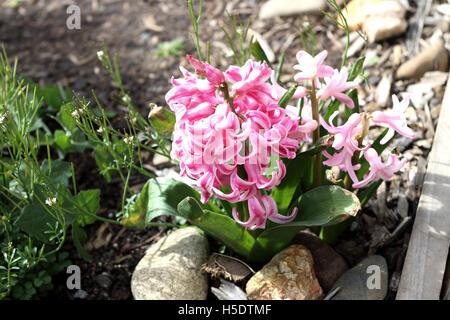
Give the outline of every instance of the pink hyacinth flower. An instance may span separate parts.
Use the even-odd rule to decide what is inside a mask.
[[[266,219],[281,223],[290,222],[297,210],[288,218],[278,214],[276,205],[272,198],[260,194],[260,189],[269,190],[280,184],[286,173],[286,167],[281,160],[275,161],[276,157],[285,158],[294,158],[302,142],[309,138],[312,132],[317,126],[316,121],[312,120],[310,108],[304,107],[301,120],[298,114],[289,108],[283,109],[278,104],[278,93],[283,93],[284,89],[268,82],[272,71],[266,64],[249,60],[243,67],[231,66],[225,74],[205,63],[188,56],[188,60],[197,71],[193,74],[180,66],[183,76],[179,79],[172,79],[173,88],[166,94],[166,101],[176,117],[171,154],[172,158],[180,162],[180,176],[192,179],[192,185],[201,191],[201,202],[206,203],[212,196],[234,203],[248,201],[252,217],[245,225],[254,228],[264,227]],[[234,108],[224,98],[221,86],[223,81],[229,81]],[[239,218],[236,211],[235,217]]]
[[[322,125],[329,133],[334,135],[334,139],[332,147],[337,150],[341,150],[340,152],[336,152],[332,155],[325,151],[322,153],[329,159],[323,162],[323,164],[329,166],[337,166],[342,170],[347,172],[354,183],[358,181],[355,171],[361,166],[352,164],[352,158],[355,151],[363,151],[370,147],[369,145],[364,148],[359,148],[357,140],[355,136],[361,132],[362,128],[360,124],[362,120],[361,114],[357,113],[352,114],[344,125],[335,127],[333,123],[334,118],[338,115],[338,110],[332,114],[329,120],[331,125],[328,125],[324,119],[320,116],[320,122]]]
[[[219,85],[225,82],[225,77],[223,73],[218,69],[213,67],[207,63],[198,60],[187,54],[186,58],[189,63],[195,68],[197,74],[204,76],[208,79],[209,82],[215,85]]]
[[[326,65],[322,65],[328,53],[325,49],[314,57],[304,51],[299,51],[296,56],[299,63],[292,68],[301,71],[294,76],[294,80],[298,82],[308,80],[315,79],[315,84],[317,88],[318,84],[318,79],[332,76],[334,72],[332,67]]]
[[[339,73],[337,69],[334,70],[334,73],[331,78],[325,78],[325,83],[327,84],[323,88],[319,90],[318,95],[320,100],[325,100],[332,97],[342,102],[351,109],[355,108],[354,107],[354,103],[352,99],[343,92],[349,89],[355,88],[357,86],[357,82],[347,82],[348,74],[347,68],[343,67]]]
[[[290,216],[285,216],[278,213],[278,210],[274,199],[267,195],[261,195],[259,191],[255,195],[248,200],[249,215],[249,219],[247,221],[243,222],[240,218],[236,207],[233,208],[232,213],[233,217],[236,221],[236,222],[250,230],[260,229],[264,229],[266,224],[266,220],[268,219],[276,223],[283,224],[288,223],[294,220],[296,216],[298,209],[294,208]]]
[[[380,179],[387,180],[391,179],[395,172],[399,170],[403,167],[406,162],[406,158],[400,161],[397,155],[391,153],[387,162],[383,163],[381,159],[375,149],[371,148],[364,152],[365,159],[370,163],[370,169],[369,173],[364,176],[364,179],[357,183],[353,183],[353,188],[361,188],[373,181]]]
[[[409,104],[409,96],[404,98],[400,103],[396,95],[392,95],[393,105],[392,110],[384,111],[377,111],[373,112],[371,120],[377,125],[384,127],[389,128],[387,133],[379,143],[383,144],[387,143],[394,135],[395,131],[404,136],[410,138],[414,138],[414,133],[411,128],[407,127],[407,122],[404,113],[407,108]]]

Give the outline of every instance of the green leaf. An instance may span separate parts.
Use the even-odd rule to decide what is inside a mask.
[[[353,65],[349,73],[347,81],[353,81],[363,70],[363,69],[365,58],[366,57],[362,56],[358,58]]]
[[[162,215],[172,214],[173,215],[180,215],[178,212],[177,207],[180,202],[187,197],[191,197],[198,201],[200,200],[200,196],[198,192],[191,187],[180,181],[170,178],[158,178],[154,179],[150,179],[144,186],[138,198],[126,217],[120,223],[128,227],[143,228],[155,218]],[[208,209],[218,210],[210,204],[202,205],[203,209],[210,208]]]
[[[184,218],[189,220],[196,219],[202,216],[203,214],[203,210],[200,205],[194,198],[190,197],[186,197],[178,204],[177,209],[178,213]]]
[[[90,216],[82,213],[77,217],[77,223],[82,227],[89,224],[95,222],[95,216],[97,212],[100,207],[100,189],[92,189],[90,190],[82,191],[75,196],[75,200],[80,207],[85,209],[89,213],[94,216]]]
[[[53,185],[57,186],[61,184],[67,187],[69,182],[68,180],[72,175],[71,163],[60,160],[51,160],[51,171],[48,159],[44,159],[41,164],[40,171],[46,176],[50,179]]]
[[[238,254],[247,258],[248,258],[252,248],[255,244],[255,240],[249,232],[245,228],[241,226],[233,219],[225,215],[214,212],[208,210],[204,210],[202,215],[195,219],[194,219],[188,221],[201,229],[211,236],[221,241]]]
[[[359,194],[358,197],[360,200],[362,208],[373,195],[384,180],[380,179],[375,182],[372,183]]]
[[[280,213],[285,213],[288,209],[291,203],[296,192],[301,186],[300,181],[302,180],[302,176],[305,174],[309,167],[308,163],[313,161],[311,156],[298,155],[297,157],[289,161],[286,167],[286,173],[285,177],[278,186],[273,189],[272,197],[275,201],[277,205],[278,209]]]
[[[100,170],[100,172],[105,178],[107,182],[111,182],[111,164],[113,161],[113,159],[106,148],[99,144],[94,150],[93,154],[97,165]]]
[[[45,102],[49,105],[49,107],[53,109],[57,109],[61,106],[62,102],[60,95],[59,89],[56,86],[52,85],[45,85],[45,86],[39,89],[40,96],[42,96],[43,97]]]
[[[31,237],[47,243],[49,242],[49,237],[45,232],[49,230],[48,224],[54,225],[57,220],[48,212],[44,208],[41,204],[37,202],[33,202],[32,204],[24,207],[21,214],[17,220],[16,219],[15,225],[25,232]]]
[[[358,197],[353,193],[338,186],[324,186],[318,187],[307,192],[300,196],[298,200],[293,206],[298,207],[298,214],[294,221],[288,224],[282,225],[278,225],[264,231],[257,237],[255,245],[251,252],[249,259],[256,262],[263,262],[268,260],[276,253],[283,248],[288,245],[295,235],[302,229],[306,227],[333,225],[343,221],[349,217],[355,216],[361,207]]]
[[[60,118],[63,126],[68,130],[72,132],[76,127],[77,127],[76,122],[71,113],[72,109],[70,105],[68,104],[66,104],[62,106],[60,112]]]
[[[261,46],[257,40],[255,40],[252,44],[251,46],[252,54],[256,60],[256,61],[260,62],[264,62],[264,60],[271,69],[272,69],[272,67],[271,63],[268,58]]]
[[[72,146],[72,144],[70,140],[70,137],[66,136],[65,132],[61,130],[55,130],[54,135],[54,140],[57,147],[63,151],[67,150],[68,149]]]
[[[338,186],[332,185],[318,187],[301,195],[296,205],[299,212],[293,223],[296,224],[301,224],[305,226],[326,226],[335,224],[345,220],[346,219],[351,216],[355,216],[361,208],[359,199],[355,194]]]
[[[87,235],[85,231],[77,224],[79,223],[74,223],[72,226],[72,240],[77,250],[79,256],[83,259],[88,262],[92,262],[92,257],[87,251],[84,246],[84,244],[87,239]]]
[[[295,85],[288,89],[285,93],[281,98],[278,103],[278,104],[281,108],[285,108],[288,104],[292,98],[298,86],[296,83]]]
[[[345,106],[344,112],[343,121],[346,122],[350,116],[354,113],[359,113],[360,111],[358,98],[356,89],[354,89],[350,91],[348,95],[350,97],[354,103],[354,108],[352,109],[348,108],[350,107]]]

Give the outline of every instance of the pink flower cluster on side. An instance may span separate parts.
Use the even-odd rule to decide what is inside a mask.
[[[400,160],[397,155],[391,154],[387,162],[383,163],[376,150],[372,148],[368,145],[363,148],[359,148],[357,139],[362,133],[364,125],[372,124],[388,128],[387,134],[381,139],[380,144],[386,144],[393,136],[395,132],[409,138],[414,138],[414,133],[407,125],[406,119],[403,113],[408,106],[409,98],[405,98],[400,103],[397,97],[393,94],[393,109],[386,111],[377,111],[368,117],[369,124],[362,124],[364,115],[355,113],[351,115],[345,124],[341,126],[335,126],[332,124],[337,112],[330,117],[330,125],[325,122],[323,118],[319,119],[321,124],[329,133],[334,135],[334,141],[332,146],[336,152],[332,155],[325,151],[323,153],[328,159],[323,164],[330,166],[337,166],[342,170],[348,173],[353,182],[353,188],[361,188],[374,181],[381,179],[387,180],[391,179],[395,172],[401,169],[406,162],[406,159]],[[370,169],[360,182],[354,170],[359,170],[360,165],[352,165],[352,157],[356,151],[363,152],[364,157],[370,165]]]
[[[224,73],[206,63],[201,62],[189,56],[186,58],[196,70],[194,74],[181,67],[182,79],[172,79],[173,88],[167,93],[166,100],[176,117],[176,123],[173,138],[172,157],[180,162],[181,174],[194,179],[195,186],[201,190],[201,202],[206,203],[212,195],[233,203],[248,201],[249,217],[247,221],[241,221],[238,212],[234,208],[233,215],[237,222],[250,229],[265,228],[266,219],[279,223],[286,223],[295,219],[296,209],[289,217],[279,214],[275,202],[270,196],[260,194],[262,189],[269,190],[278,185],[286,174],[285,164],[279,158],[294,158],[301,142],[309,140],[312,132],[316,129],[318,124],[308,114],[308,106],[303,109],[301,122],[299,115],[291,108],[282,109],[277,103],[285,90],[275,82],[268,82],[273,72],[266,64],[248,60],[243,67],[232,66]],[[223,91],[229,88],[232,105],[225,99]],[[297,96],[305,93],[300,89]]]
[[[376,150],[367,145],[361,149],[357,137],[361,136],[365,127],[370,124],[363,123],[364,115],[359,113],[352,114],[343,126],[334,126],[333,121],[338,114],[337,110],[329,119],[330,125],[320,116],[320,124],[327,130],[329,134],[334,135],[334,141],[332,146],[335,151],[331,156],[326,150],[322,153],[327,159],[322,163],[328,166],[337,166],[348,173],[353,182],[353,188],[361,188],[372,182],[381,178],[385,180],[392,178],[393,174],[402,168],[407,160],[399,160],[399,156],[391,154],[387,162],[383,163]],[[303,51],[297,53],[298,64],[293,67],[300,71],[293,77],[297,82],[311,81],[318,90],[318,100],[326,100],[331,97],[340,101],[350,108],[354,109],[354,101],[343,92],[358,86],[355,82],[348,82],[348,70],[344,67],[339,71],[323,64],[328,52],[324,50],[314,57]],[[408,127],[404,113],[409,103],[409,97],[399,102],[397,97],[393,94],[393,109],[388,111],[377,111],[367,118],[372,124],[389,128],[387,133],[379,143],[386,144],[393,136],[395,132],[410,138],[414,137],[413,131]],[[360,164],[353,164],[352,159],[356,151],[362,153],[370,165],[370,171],[359,181],[355,171],[360,168]]]

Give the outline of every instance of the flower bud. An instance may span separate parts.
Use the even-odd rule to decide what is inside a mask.
[[[148,121],[149,119],[150,124],[157,133],[161,135],[169,135],[173,132],[175,123],[176,121],[175,114],[171,111],[165,108],[158,106],[152,102],[150,105],[150,112],[148,116]]]

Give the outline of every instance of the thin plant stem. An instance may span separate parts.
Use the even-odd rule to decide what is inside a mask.
[[[318,101],[316,96],[315,79],[314,76],[311,81],[312,83],[312,87],[310,96],[311,98],[312,114],[313,118],[317,123],[318,125],[316,129],[313,133],[313,143],[316,144],[319,142],[320,138],[319,112],[318,105]],[[322,182],[322,153],[317,153],[314,157],[314,174],[313,185],[316,187],[320,186]]]

